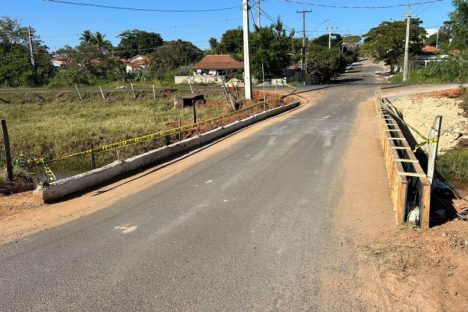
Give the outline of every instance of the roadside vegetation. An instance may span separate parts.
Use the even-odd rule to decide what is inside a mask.
[[[444,22],[438,31],[438,35],[434,34],[428,37],[425,29],[421,27],[422,22],[419,18],[411,19],[410,44],[410,62],[409,83],[445,83],[449,82],[462,83],[468,82],[468,3],[464,0],[451,0],[455,10],[449,14],[450,19]],[[406,26],[406,21],[393,21],[391,22],[384,22],[369,31],[364,37],[364,43],[360,48],[359,52],[363,55],[378,61],[383,61],[390,66],[390,74],[394,75],[391,81],[397,83],[402,82],[402,71],[395,71],[396,67],[401,69],[403,65],[404,47]],[[433,55],[436,59],[430,61],[426,64],[419,59],[423,45],[433,46],[434,50]]]

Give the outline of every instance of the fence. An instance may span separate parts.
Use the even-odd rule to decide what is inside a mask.
[[[163,146],[168,145],[175,141],[180,141],[186,138],[209,131],[213,129],[243,118],[250,116],[267,109],[277,107],[283,103],[274,100],[264,101],[255,103],[249,106],[226,114],[192,123],[174,128],[168,129],[153,133],[108,144],[81,151],[52,159],[48,159],[38,158],[30,160],[30,165],[37,165],[41,166],[49,182],[52,182],[56,180],[55,170],[52,165],[58,162],[74,159],[81,157],[90,157],[92,165],[92,169],[96,169],[96,157],[98,154],[115,150],[117,155],[120,155],[119,150],[127,146],[145,143],[152,143],[150,150]],[[134,154],[140,154],[148,150],[140,150]],[[153,144],[157,141],[160,143],[156,146]]]
[[[419,224],[422,229],[428,229],[430,225],[430,213],[431,185],[406,139],[404,136],[397,119],[393,116],[396,112],[389,112],[390,108],[386,105],[388,100],[378,95],[376,101],[376,107],[380,130],[381,138],[390,187],[396,224],[401,225],[407,223],[410,218],[415,219],[420,219]]]

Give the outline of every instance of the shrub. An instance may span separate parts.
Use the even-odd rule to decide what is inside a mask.
[[[468,148],[458,147],[447,152],[439,157],[437,161],[437,169],[440,174],[445,178],[450,181],[452,181],[464,183],[468,183]]]

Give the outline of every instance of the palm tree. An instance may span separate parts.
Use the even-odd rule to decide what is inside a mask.
[[[108,51],[112,49],[112,44],[109,40],[105,39],[105,35],[99,32],[96,32],[94,35],[94,44],[102,50],[103,52]]]
[[[95,39],[95,35],[89,30],[85,30],[82,35],[81,34],[80,40],[82,44],[87,44],[89,45],[94,43]]]

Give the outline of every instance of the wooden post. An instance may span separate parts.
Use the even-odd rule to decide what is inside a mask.
[[[75,88],[81,101],[83,100],[82,96],[78,88],[77,84],[75,84]]]
[[[133,83],[131,83],[131,87],[134,100],[135,98],[136,100],[136,96],[134,88]]]
[[[428,161],[427,178],[432,185],[435,168],[435,164],[437,156],[438,150],[438,143],[440,136],[441,126],[442,120],[442,116],[438,115],[435,119],[433,126],[432,126],[429,134],[428,155]]]
[[[196,101],[192,99],[192,107],[193,119],[193,123],[197,123],[197,119],[196,106]]]
[[[6,165],[7,173],[7,177],[9,181],[13,181],[14,176],[13,173],[12,157],[11,156],[10,146],[8,130],[6,120],[1,120],[1,124],[3,133],[3,142],[5,154]]]
[[[91,167],[93,170],[96,169],[96,160],[95,153],[93,152],[91,152]],[[91,148],[93,151],[94,147],[94,146],[91,142]]]
[[[106,99],[102,89],[100,86],[99,89],[103,99],[104,101]]]
[[[182,124],[181,122],[181,118],[179,117],[178,123],[178,127],[180,128]],[[178,132],[178,140],[181,141],[181,132]]]
[[[153,83],[152,88],[153,94],[153,98],[156,99],[156,93],[155,86]]]

